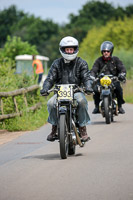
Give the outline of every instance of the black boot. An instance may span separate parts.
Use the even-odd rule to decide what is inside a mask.
[[[80,136],[81,136],[83,142],[88,142],[86,141],[90,140],[90,136],[89,138],[87,134],[86,126],[82,127],[79,127]]]
[[[95,114],[100,113],[99,108],[99,106],[96,106],[93,111],[92,113]]]
[[[118,106],[118,110],[120,114],[125,114],[125,110],[121,107],[123,106]]]
[[[52,132],[47,136],[47,140],[52,142],[56,140],[54,139],[57,139],[57,135],[56,134],[57,130],[57,126],[56,125],[52,125]]]

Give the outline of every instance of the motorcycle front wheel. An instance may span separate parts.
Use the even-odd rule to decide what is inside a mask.
[[[60,150],[60,155],[62,159],[66,159],[68,154],[68,142],[69,144],[68,139],[67,127],[66,120],[66,116],[65,114],[61,114],[59,120],[59,136]]]
[[[111,112],[109,106],[109,101],[108,97],[104,97],[103,102],[104,107],[105,117],[106,124],[110,124],[111,122]]]

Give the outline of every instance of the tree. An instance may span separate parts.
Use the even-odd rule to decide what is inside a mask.
[[[105,2],[93,1],[93,0],[86,3],[80,11],[79,9],[79,15],[75,16],[77,15],[70,14],[69,16],[70,22],[66,27],[73,30],[75,29],[75,33],[77,28],[78,30],[77,37],[81,42],[84,37],[85,37],[88,31],[89,30],[93,27],[95,26],[100,27],[101,25],[105,25],[107,21],[111,19],[115,12],[115,8],[109,3]]]
[[[106,26],[102,26],[99,28],[94,28],[89,31],[88,32],[87,36],[86,36],[81,44],[80,49],[79,55],[89,62],[91,61],[89,60],[94,60],[98,55],[100,56],[101,55],[100,50],[100,46],[103,41],[108,40],[113,42],[115,47],[114,51],[119,51],[122,49],[124,49],[126,53],[126,51],[132,51],[133,43],[133,25],[132,27],[133,21],[133,17],[131,18],[129,18],[125,17],[124,20],[120,19],[117,21],[113,20],[108,22]]]
[[[51,56],[52,54],[55,55],[55,52],[52,53],[52,49],[53,43],[50,42],[53,41],[53,37],[56,44],[57,42],[58,44],[58,39],[56,40],[59,34],[59,25],[55,23],[52,22],[52,20],[43,20],[39,17],[37,18],[33,15],[26,14],[22,12],[17,10],[16,6],[12,6],[0,12],[0,36],[1,40],[0,41],[1,47],[3,47],[5,42],[6,42],[7,36],[15,37],[20,37],[22,41],[27,42],[32,45],[35,45],[38,52],[41,54],[49,57],[49,55]]]
[[[93,1],[89,1],[85,4],[83,6],[81,10],[79,10],[78,15],[71,14],[69,15],[70,23],[67,24],[65,28],[71,30],[71,33],[81,42],[86,35],[88,31],[92,29],[94,27],[100,27],[104,25],[109,21],[113,19],[117,21],[117,20],[121,19],[123,20],[126,15],[130,15],[133,13],[132,6],[129,6],[129,8],[127,8],[127,10],[119,6],[116,8],[110,3],[109,3],[105,1],[103,2],[92,0]]]
[[[0,11],[0,47],[2,47],[6,41],[8,35],[11,35],[12,31],[11,32],[11,27],[15,24],[16,24],[23,18],[25,14],[24,15],[23,11],[17,11],[16,7],[13,5],[11,6],[7,9],[5,9],[2,11]]]
[[[126,16],[129,17],[133,16],[133,5],[130,5],[126,7],[125,10]]]
[[[13,36],[19,36],[24,41],[28,41],[30,44],[35,45],[36,45],[37,49],[41,54],[42,50],[43,52],[47,45],[47,43],[52,36],[58,34],[58,25],[53,23],[51,20],[46,20],[46,21],[39,19],[41,18],[36,18],[32,15],[33,16],[26,16],[21,20],[20,20],[18,24],[12,27],[13,31],[14,29]],[[48,57],[47,53],[47,49],[46,52],[45,56],[46,54]]]
[[[60,40],[67,35],[70,35],[78,39],[80,44],[86,36],[89,31],[93,30],[93,28],[100,29],[101,26],[105,25],[111,20],[118,21],[120,18],[123,22],[125,16],[132,16],[133,12],[133,5],[129,5],[128,7],[124,8],[119,6],[116,8],[111,4],[105,1],[103,2],[93,0],[91,1],[87,1],[79,11],[77,15],[71,14],[69,16],[69,23],[61,26],[57,24],[52,22],[52,20],[42,20],[41,18],[37,18],[33,15],[30,15],[18,10],[14,5],[0,12],[0,45],[2,48],[6,40],[7,36],[10,35],[11,37],[16,36],[21,38],[21,40],[27,42],[32,45],[35,45],[37,50],[39,54],[44,55],[50,57],[50,63],[55,59],[60,56],[58,48]]]

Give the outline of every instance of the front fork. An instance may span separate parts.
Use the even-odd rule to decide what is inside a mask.
[[[112,109],[112,95],[110,89],[106,89],[108,90],[103,90],[102,89],[100,98],[101,100],[99,105],[99,109],[103,116],[104,118],[104,113],[103,100],[106,96],[107,97],[109,101],[109,109]]]
[[[82,143],[80,137],[79,136],[79,132],[78,134],[77,128],[73,120],[72,121],[73,130],[76,136],[77,143],[78,143],[80,147],[83,147],[84,145],[83,141]]]
[[[70,134],[72,138],[73,141],[74,139],[74,143],[78,143],[80,147],[83,147],[84,145],[83,141],[82,143],[77,129],[77,128],[74,121],[72,117],[72,103],[71,105],[70,103],[69,108],[68,110],[67,106],[58,106],[58,118],[59,120],[59,116],[62,114],[65,114],[66,116],[67,128],[68,134]],[[75,134],[77,142],[75,142],[75,138],[73,134],[72,135],[73,131]]]

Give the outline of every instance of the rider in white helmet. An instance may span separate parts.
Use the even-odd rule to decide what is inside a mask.
[[[60,41],[59,46],[59,50],[62,56],[65,60],[70,62],[71,61],[75,59],[76,58],[79,51],[79,45],[77,39],[74,38],[70,36],[68,36],[64,38]],[[70,53],[66,52],[66,48],[71,48],[73,49],[73,53]]]
[[[62,39],[59,44],[59,50],[62,56],[62,57],[57,59],[53,62],[51,66],[47,77],[45,81],[44,80],[43,89],[39,92],[43,95],[48,95],[48,90],[52,88],[54,84],[75,84],[79,86],[84,85],[85,88],[88,93],[92,92],[90,77],[89,72],[88,65],[86,61],[77,56],[79,50],[79,46],[78,41],[74,37],[68,36]],[[78,116],[79,130],[83,141],[85,142],[89,140],[90,138],[87,134],[86,125],[90,123],[90,118],[88,112],[88,103],[86,99],[84,94],[80,92],[76,92],[74,96],[78,103],[77,116]],[[57,121],[56,100],[56,95],[54,95],[54,96],[50,98],[47,104],[49,113],[48,122],[52,124],[52,132],[48,135],[47,140],[50,141],[54,141],[57,130]]]

